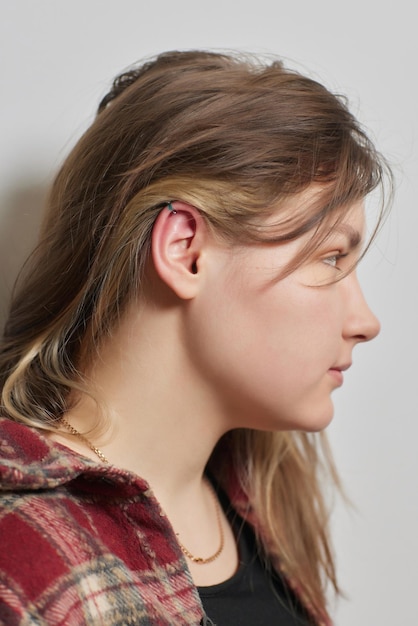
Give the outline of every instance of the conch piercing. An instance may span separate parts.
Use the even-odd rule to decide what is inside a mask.
[[[171,202],[170,201],[167,205],[167,208],[172,214],[176,214],[177,212],[174,208]]]

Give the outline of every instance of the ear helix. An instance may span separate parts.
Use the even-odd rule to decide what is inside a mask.
[[[167,203],[167,207],[168,211],[174,215],[178,213],[177,212],[173,206],[171,201]],[[196,261],[194,261],[192,265],[192,272],[193,274],[197,274],[198,271]]]

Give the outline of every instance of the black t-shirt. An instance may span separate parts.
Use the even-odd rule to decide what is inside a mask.
[[[239,557],[239,566],[237,572],[229,579],[219,584],[206,587],[197,587],[204,608],[207,615],[216,626],[311,626],[312,623],[298,600],[285,582],[276,572],[268,570],[258,552],[255,536],[251,527],[235,514],[231,518],[231,512],[225,505],[224,498],[219,493],[227,514],[233,526],[238,541]]]

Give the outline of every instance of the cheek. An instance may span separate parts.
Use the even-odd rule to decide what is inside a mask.
[[[331,365],[334,357],[331,339],[335,347],[335,312],[326,294],[304,287],[289,278],[263,289],[249,281],[240,280],[219,285],[215,293],[207,293],[196,308],[189,329],[193,342],[191,353],[204,377],[212,381],[217,392],[233,404],[241,400],[241,404],[264,406],[290,408],[303,385],[309,387],[310,381],[316,382],[319,370],[323,374]]]
[[[255,293],[250,297],[242,319],[242,329],[246,331],[246,348],[259,355],[267,366],[273,366],[279,364],[293,366],[298,365],[302,369],[310,366],[311,362],[321,358],[321,352],[330,341],[334,341],[339,324],[339,316],[336,305],[328,295],[305,287],[294,281],[282,282],[263,292]]]

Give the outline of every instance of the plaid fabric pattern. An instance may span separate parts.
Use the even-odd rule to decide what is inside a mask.
[[[178,545],[173,529],[146,482],[134,474],[109,465],[101,464],[79,455],[66,447],[46,439],[35,430],[7,419],[0,417],[0,626],[186,626],[212,623],[205,614],[184,557]],[[234,508],[257,528],[258,523],[236,481],[230,476],[229,495]],[[314,614],[311,608],[313,623],[319,626],[332,626],[327,618]],[[299,596],[297,581],[286,580]],[[282,570],[278,561],[275,568]]]
[[[30,626],[132,625],[151,626],[198,625],[204,616],[200,600],[171,527],[145,481],[130,473],[110,466],[100,465],[42,437],[36,431],[6,419],[0,419],[0,624],[6,626]]]

